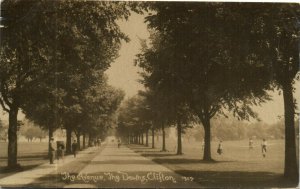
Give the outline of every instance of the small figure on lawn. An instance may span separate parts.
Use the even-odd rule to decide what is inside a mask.
[[[221,139],[218,145],[217,153],[220,155],[223,153],[222,141]]]
[[[52,136],[49,143],[49,152],[50,160],[50,164],[54,164],[55,152],[55,148],[54,139]]]
[[[98,146],[101,146],[101,142],[102,142],[100,138],[98,140]]]
[[[72,152],[74,156],[75,157],[76,157],[77,149],[77,142],[75,139],[72,144]]]
[[[253,141],[251,137],[249,140],[249,150],[252,150],[253,148]]]
[[[121,140],[119,138],[118,140],[118,148],[120,148],[121,144]]]
[[[266,156],[267,148],[267,143],[266,139],[263,139],[261,146],[262,148],[262,154],[264,158]]]

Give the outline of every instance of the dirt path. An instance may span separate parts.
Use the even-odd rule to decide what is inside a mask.
[[[69,181],[73,179],[70,184],[64,187],[98,187],[127,188],[127,187],[132,188],[142,187],[151,188],[191,188],[200,187],[197,183],[193,182],[191,178],[186,178],[179,175],[164,166],[157,164],[124,146],[118,148],[115,144],[111,143],[106,146],[104,150],[93,159],[85,168],[81,170],[79,174],[74,177],[66,173],[63,178]]]

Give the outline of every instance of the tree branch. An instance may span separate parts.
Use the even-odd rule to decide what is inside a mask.
[[[1,86],[0,90],[3,100],[2,98],[2,102],[8,105],[8,106],[12,106],[12,104],[13,103],[9,102],[7,95],[8,88],[6,84],[2,81],[0,84],[1,84]]]
[[[204,114],[203,115],[202,111],[199,111],[197,114],[197,115],[202,123],[202,125],[205,119]]]
[[[209,111],[208,113],[210,118],[211,118],[217,113],[220,108],[220,106],[219,105],[216,105],[212,106],[212,107]]]
[[[10,110],[5,106],[4,102],[0,96],[0,103],[4,111],[5,111],[9,113]]]

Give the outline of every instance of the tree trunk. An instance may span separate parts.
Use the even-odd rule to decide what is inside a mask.
[[[147,129],[145,134],[146,136],[146,144],[144,144],[148,147],[149,146],[148,139],[148,129]]]
[[[141,137],[141,143],[143,146],[144,142],[144,134],[142,132]]]
[[[131,143],[135,144],[133,143],[135,143],[134,139],[134,135],[131,135]]]
[[[210,119],[206,120],[203,123],[205,134],[204,138],[205,136],[204,143],[205,141],[204,151],[203,160],[208,161],[212,161],[211,154],[211,134]]]
[[[293,180],[297,183],[298,183],[299,177],[296,152],[295,134],[294,117],[295,112],[293,100],[293,96],[292,87],[291,83],[286,83],[283,87],[284,106],[285,122],[285,158],[284,175],[285,177]]]
[[[142,137],[140,133],[139,136],[139,144],[142,144]]]
[[[92,143],[92,138],[90,134],[88,136],[88,146],[90,147]]]
[[[81,147],[80,134],[81,136],[80,132],[79,130],[76,136],[77,138],[77,150],[81,150]]]
[[[87,148],[86,147],[86,135],[84,131],[83,133],[83,149]]]
[[[139,134],[139,144],[141,144],[141,134]]]
[[[178,144],[177,145],[177,155],[182,155],[182,145],[181,136],[182,128],[181,121],[179,120],[177,120],[177,136],[178,134],[177,140]]]
[[[165,131],[164,124],[162,121],[162,129],[161,127],[162,131],[162,150],[163,152],[166,151],[165,137]]]
[[[48,137],[49,137],[48,146],[48,153],[49,159],[51,155],[50,150],[50,141],[53,136],[53,130],[52,126],[49,126]]]
[[[71,140],[72,130],[69,128],[67,128],[66,131],[66,152],[67,154],[71,154]]]
[[[154,133],[154,128],[152,128],[152,148],[155,148],[154,141],[154,136],[155,138]]]
[[[8,168],[11,169],[19,168],[20,166],[17,162],[17,134],[18,126],[17,121],[18,109],[17,107],[15,108],[11,108],[10,112],[9,113],[9,120],[8,139]]]

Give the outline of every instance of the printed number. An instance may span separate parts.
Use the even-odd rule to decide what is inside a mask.
[[[193,181],[195,179],[192,177],[183,177],[181,178],[185,181]]]

